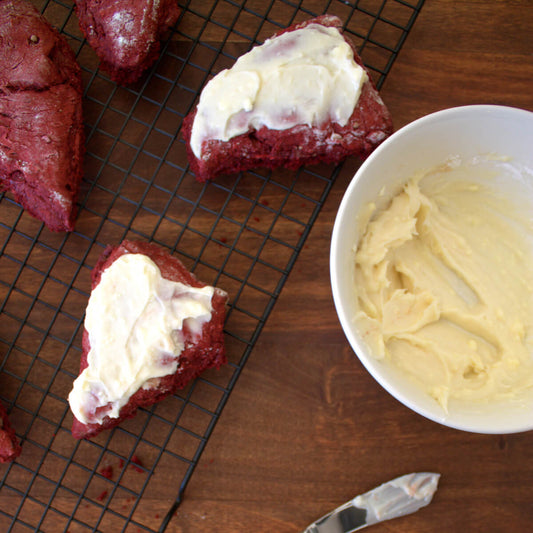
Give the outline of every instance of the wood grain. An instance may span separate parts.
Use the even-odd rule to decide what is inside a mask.
[[[443,477],[433,504],[414,515],[373,527],[373,532],[520,532],[532,529],[533,434],[475,435],[442,427],[417,415],[388,395],[363,368],[347,343],[335,313],[329,282],[329,243],[337,207],[358,163],[346,161],[211,437],[185,493],[185,498],[166,531],[173,533],[223,532],[296,533],[339,504],[397,475],[420,470],[439,471]],[[18,263],[3,261],[1,276],[7,284],[16,277],[19,290],[9,302],[9,312],[21,317],[31,309],[33,289],[44,282],[38,298],[49,305],[33,308],[33,322],[44,329],[53,320],[55,337],[42,341],[40,377],[53,384],[42,404],[39,389],[30,387],[19,392],[16,424],[20,433],[31,427],[29,438],[49,445],[48,461],[43,464],[44,448],[26,442],[21,465],[9,473],[10,489],[2,491],[3,509],[21,507],[19,517],[24,524],[14,530],[88,531],[64,519],[76,509],[78,519],[95,524],[105,533],[126,527],[119,514],[129,513],[145,527],[157,528],[172,501],[184,471],[167,467],[164,459],[149,486],[150,494],[136,510],[125,487],[142,487],[147,475],[122,464],[111,454],[148,422],[145,415],[126,423],[126,432],[96,441],[99,446],[109,445],[110,454],[89,443],[76,444],[69,435],[70,415],[61,399],[68,391],[79,360],[79,351],[69,348],[62,363],[59,358],[65,347],[57,338],[79,337],[80,331],[73,332],[70,315],[79,316],[88,292],[90,269],[102,248],[73,237],[62,245],[62,237],[45,233],[39,236],[39,246],[30,251],[31,240],[14,234],[3,252],[8,256],[30,255],[37,271],[54,267],[54,278],[73,280],[75,290],[65,292],[65,286],[27,269],[21,272]],[[529,0],[427,0],[381,91],[398,128],[430,112],[454,106],[479,103],[503,104],[533,110],[533,3]],[[110,165],[99,174],[101,189],[92,191],[77,230],[89,236],[102,221],[102,212],[117,182],[116,169]],[[19,351],[5,365],[16,376],[31,371],[32,342],[26,341],[17,321],[4,318],[2,335],[18,338]],[[206,24],[191,11],[182,22],[189,33],[214,42],[228,37],[228,50],[237,49],[242,39],[237,32],[230,35],[221,26]],[[288,21],[284,11],[274,11],[263,26],[244,14],[237,28],[262,40]],[[86,116],[99,116],[100,103],[108,98],[128,103],[128,93],[121,90],[114,96],[105,78],[94,79]],[[104,519],[97,502],[111,497],[112,484],[93,474],[110,463],[125,482],[114,495]],[[116,122],[120,117],[103,115],[99,127],[107,132],[116,127],[135,146],[144,140],[144,131]],[[26,235],[35,235],[39,223],[23,216],[19,221],[16,207],[4,201],[2,216]],[[177,224],[186,221],[186,205],[169,206],[169,212],[177,223],[153,231],[162,242],[174,243]],[[135,201],[144,195],[144,182],[132,180],[122,183],[123,195]],[[132,203],[110,204],[114,220],[128,225]],[[60,247],[81,263],[50,264],[50,250]],[[102,225],[97,242],[113,241],[121,236],[122,227]],[[222,20],[231,23],[238,2],[218,2]],[[119,167],[129,164],[128,147],[116,148],[112,162]],[[60,488],[51,505],[58,513],[42,511],[58,481],[74,492]],[[157,410],[162,427],[177,407],[168,403]],[[22,386],[16,379],[5,379],[2,385],[8,397]],[[190,7],[205,16],[216,3],[195,1]],[[109,149],[96,134],[90,140],[91,153]],[[156,181],[164,190],[175,176],[161,170]],[[170,199],[146,195],[146,207],[153,209]],[[59,417],[61,430],[52,435],[46,416]],[[168,89],[162,84],[149,89],[154,102]],[[184,233],[183,240],[192,250],[199,245],[194,234]],[[148,447],[142,451],[148,469],[157,449]],[[51,4],[46,16],[62,18],[63,8]],[[76,491],[83,491],[92,502],[76,506]],[[278,232],[297,234],[288,222],[282,220]],[[99,169],[100,159],[87,159],[88,172]],[[97,61],[87,48],[81,50],[87,65]],[[251,296],[247,307],[262,309],[258,296]],[[231,225],[214,238],[232,239]],[[7,530],[11,521],[0,513],[0,530]],[[150,228],[149,211],[135,222]],[[267,3],[258,1],[247,5],[260,13]],[[194,57],[206,69],[213,59],[206,48],[205,63]],[[67,30],[79,38],[79,31],[71,21]],[[257,245],[250,233],[244,245],[251,248]],[[274,261],[280,250],[272,249],[265,257]],[[302,2],[310,11],[323,2]],[[242,213],[238,205],[231,214],[237,221]],[[77,465],[69,465],[63,458],[74,455]],[[197,184],[190,180],[191,196],[197,193]],[[150,151],[165,150],[155,140]],[[184,153],[166,154],[181,162]],[[60,305],[63,312],[54,318],[53,308]],[[55,365],[62,364],[62,371],[54,376]],[[227,382],[231,376],[222,374],[217,379]],[[216,248],[207,257],[216,262]],[[195,72],[200,86],[204,74]],[[138,162],[145,170],[151,161]],[[41,468],[37,481],[31,473]],[[158,126],[167,128],[163,115]],[[169,70],[184,66],[169,63]],[[190,424],[203,423],[197,416]],[[268,200],[275,203],[275,191]],[[30,488],[28,498],[20,498]],[[270,222],[264,217],[257,224]]]
[[[435,532],[450,531],[519,532],[529,530],[533,515],[530,487],[533,480],[533,444],[531,432],[515,435],[476,435],[445,428],[417,416],[386,393],[367,373],[348,346],[336,317],[329,286],[329,241],[336,210],[355,167],[348,165],[330,195],[320,215],[210,441],[170,530],[177,532],[211,531],[298,532],[312,521],[355,495],[399,474],[423,469],[442,472],[441,485],[432,504],[417,514],[373,527],[373,532]],[[527,1],[501,1],[497,2],[428,0],[381,91],[392,113],[396,129],[430,112],[454,106],[481,103],[503,104],[533,110],[533,41],[533,5]]]

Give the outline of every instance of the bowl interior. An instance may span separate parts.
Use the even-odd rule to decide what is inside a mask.
[[[332,291],[337,312],[344,331],[353,349],[366,368],[380,384],[402,403],[425,417],[448,426],[479,433],[508,433],[533,429],[533,394],[526,401],[469,405],[451,403],[447,414],[436,401],[417,387],[399,370],[374,358],[361,338],[353,321],[356,310],[354,291],[354,246],[357,242],[365,222],[362,214],[369,203],[386,204],[391,198],[415,172],[441,164],[453,157],[469,160],[474,157],[492,154],[511,157],[512,164],[529,169],[525,174],[525,185],[533,198],[533,113],[509,107],[480,105],[444,110],[422,118],[402,128],[381,145],[362,165],[348,187],[340,206],[333,230],[330,257]]]

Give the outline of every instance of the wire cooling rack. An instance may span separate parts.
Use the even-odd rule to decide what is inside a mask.
[[[202,87],[212,74],[230,66],[241,53],[288,25],[326,12],[340,16],[379,88],[384,81],[423,4],[423,0],[297,1],[283,0],[194,0],[180,3],[181,15],[154,67],[134,87],[119,87],[98,69],[97,57],[83,39],[71,1],[34,1],[45,17],[67,37],[83,70],[87,154],[76,231],[70,234],[53,234],[28,215],[6,194],[0,194],[0,398],[7,407],[24,451],[15,463],[0,466],[0,532],[164,531],[171,520],[206,443],[340,169],[322,165],[294,172],[258,170],[200,185],[189,172],[180,127],[183,117],[191,110]],[[72,419],[66,399],[78,372],[84,312],[90,289],[90,272],[105,245],[118,243],[125,238],[149,240],[169,249],[204,281],[224,288],[232,297],[225,328],[229,364],[218,371],[209,371],[181,392],[148,409],[141,409],[136,417],[90,441],[75,441],[69,433]]]

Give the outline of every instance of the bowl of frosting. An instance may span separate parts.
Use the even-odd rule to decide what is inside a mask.
[[[497,105],[473,105],[443,110],[414,121],[393,134],[362,164],[345,192],[334,224],[330,254],[332,294],[341,325],[356,355],[374,378],[399,401],[426,418],[454,428],[479,433],[512,433],[533,429],[533,149],[533,112]]]

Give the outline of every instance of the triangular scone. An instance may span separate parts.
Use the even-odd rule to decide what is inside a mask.
[[[11,462],[19,456],[21,452],[21,447],[14,431],[10,424],[7,412],[2,404],[0,404],[0,463]]]
[[[73,231],[77,209],[76,201],[82,176],[82,164],[84,145],[81,72],[73,52],[64,38],[53,28],[27,0],[2,0],[0,4],[0,190],[11,191],[15,199],[31,214],[41,220],[53,231]]]
[[[123,420],[134,415],[139,407],[147,407],[180,389],[208,368],[217,368],[226,362],[223,330],[228,296],[223,290],[209,286],[197,280],[180,261],[156,245],[142,242],[124,241],[117,247],[107,247],[92,272],[92,290],[86,314],[80,373],[69,396],[69,401],[74,417],[72,433],[75,438],[92,438],[102,431],[116,426]],[[154,293],[146,287],[160,287]]]
[[[153,64],[159,55],[161,39],[166,31],[176,23],[180,12],[176,0],[76,0],[76,10],[81,28],[88,42],[101,60],[101,65],[115,82],[122,84],[134,83],[147,68]]]
[[[324,15],[289,27],[238,59],[232,69],[220,73],[204,87],[197,108],[185,117],[182,130],[186,142],[190,167],[200,182],[219,176],[258,167],[295,169],[301,166],[322,162],[337,163],[350,155],[364,158],[393,131],[391,118],[351,41],[340,31],[341,21],[335,16]]]

